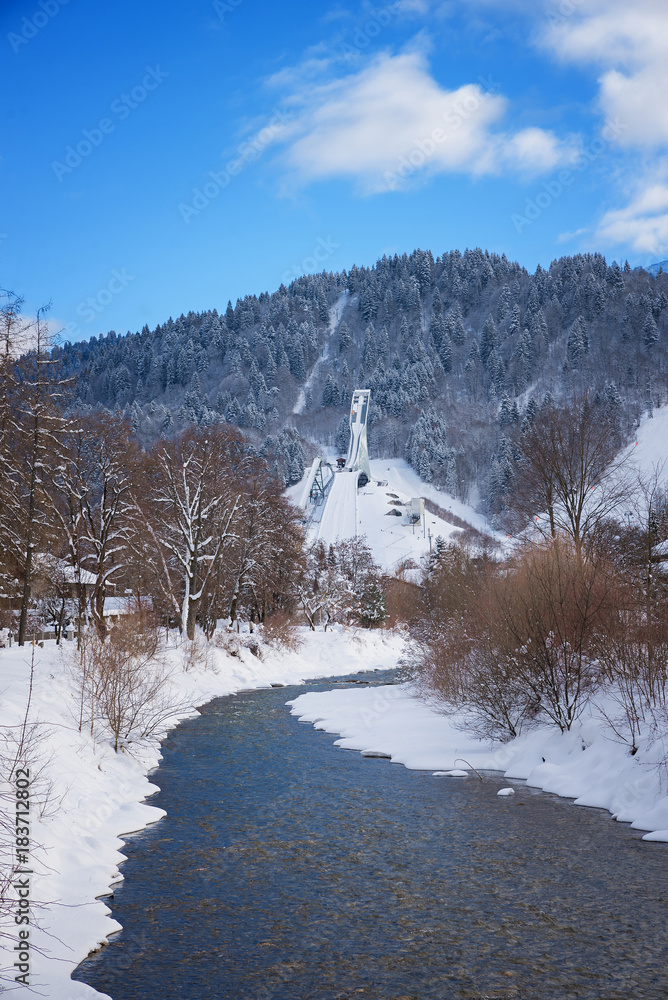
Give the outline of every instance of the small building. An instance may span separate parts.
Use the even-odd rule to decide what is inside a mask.
[[[414,524],[423,524],[424,522],[425,503],[424,498],[412,498],[408,510],[409,523]]]
[[[138,610],[138,606],[137,599],[133,596],[128,595],[121,597],[105,597],[103,613],[103,617],[110,625],[117,624],[121,617],[132,614]],[[153,607],[152,598],[148,597],[140,597],[141,607],[147,610],[152,610]]]

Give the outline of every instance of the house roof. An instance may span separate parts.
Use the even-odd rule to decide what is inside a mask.
[[[87,570],[82,568],[78,571],[68,562],[49,553],[37,553],[34,557],[34,567],[36,572],[58,578],[63,582],[73,584],[80,582],[85,585],[92,586],[96,581],[96,575]]]

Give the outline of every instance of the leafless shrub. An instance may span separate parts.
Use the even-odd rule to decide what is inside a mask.
[[[175,702],[169,693],[169,677],[160,653],[160,632],[142,613],[123,616],[103,641],[97,632],[88,632],[83,639],[78,661],[77,677],[80,694],[80,727],[88,723],[93,736],[101,729],[111,738],[115,752],[127,748],[132,744],[155,735],[163,730],[167,720],[184,708]]]
[[[429,562],[423,583],[424,599],[422,618],[414,617],[411,625],[413,670],[426,691],[437,695],[444,707],[464,707],[470,710],[466,726],[483,737],[508,739],[517,735],[528,720],[536,715],[536,699],[516,677],[515,665],[508,656],[507,634],[499,626],[494,598],[494,586],[502,580],[498,566],[490,560],[472,556],[470,549],[454,543],[440,543]]]
[[[633,628],[628,621],[619,623],[619,628],[608,633],[600,643],[600,658],[610,681],[607,687],[608,696],[619,707],[619,715],[614,716],[609,712],[605,713],[607,720],[616,736],[629,745],[632,755],[638,751],[640,738],[644,735],[654,738],[665,735],[668,731],[666,724],[666,678],[668,667],[668,635],[648,636],[643,626]]]
[[[261,660],[264,658],[262,646],[255,635],[251,634],[241,636],[241,641],[243,648],[247,649],[252,655]]]
[[[239,657],[241,646],[241,639],[240,634],[234,632],[230,629],[216,630],[214,641],[216,647],[222,650],[229,655],[235,657]]]
[[[198,668],[206,671],[214,669],[214,661],[213,650],[205,635],[195,635],[192,640],[187,640],[182,644],[183,658],[183,668],[186,673]]]
[[[471,709],[471,728],[484,736],[515,737],[526,725],[542,718],[565,732],[575,723],[601,676],[593,652],[594,637],[601,633],[609,611],[611,594],[610,577],[606,564],[597,558],[584,561],[569,538],[560,538],[539,546],[529,546],[502,564],[477,555],[455,544],[440,546],[428,564],[424,579],[425,613],[422,621],[413,624],[412,635],[418,646],[417,671],[427,689],[438,694],[445,702]]]
[[[558,537],[555,541],[529,547],[503,577],[502,586],[495,591],[498,619],[506,636],[508,653],[520,683],[535,701],[542,716],[563,731],[569,730],[582,712],[589,696],[600,680],[593,649],[594,638],[607,624],[612,599],[611,576],[606,562],[594,554],[584,561],[574,542],[567,537]]]
[[[283,612],[277,612],[265,620],[262,627],[262,634],[266,643],[270,648],[289,651],[296,651],[302,646],[302,640],[289,615]]]
[[[404,579],[397,575],[385,581],[385,592],[387,616],[385,626],[390,629],[399,628],[413,621],[421,613],[422,599],[421,591],[418,584]]]
[[[613,525],[609,531],[616,550],[616,587],[611,614],[605,629],[597,636],[596,653],[607,683],[607,694],[620,711],[615,718],[608,710],[607,718],[616,736],[628,744],[632,754],[636,754],[641,736],[657,739],[668,735],[668,576],[664,562],[663,548],[668,537],[668,494],[661,480],[661,467],[648,476],[640,476],[635,496],[631,498],[630,524]]]

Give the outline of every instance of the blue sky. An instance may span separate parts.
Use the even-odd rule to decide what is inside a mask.
[[[225,308],[228,298],[274,288],[302,272],[372,264],[381,254],[429,247],[435,253],[475,245],[516,258],[531,270],[563,254],[595,249],[636,265],[668,256],[668,79],[668,10],[663,0],[643,0],[632,7],[623,0],[511,0],[502,7],[490,0],[393,0],[385,4],[269,2],[265,0],[149,0],[104,4],[90,0],[5,0],[0,13],[0,61],[3,125],[0,135],[0,284],[24,296],[28,313],[50,300],[54,322],[68,340],[151,325],[191,309]]]

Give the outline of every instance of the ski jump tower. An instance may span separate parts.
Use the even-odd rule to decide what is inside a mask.
[[[366,476],[367,481],[371,481],[371,474],[369,462],[367,442],[367,421],[370,397],[370,389],[357,389],[353,392],[350,415],[350,439],[345,468],[352,471],[358,471]]]

